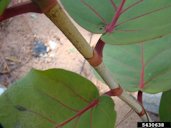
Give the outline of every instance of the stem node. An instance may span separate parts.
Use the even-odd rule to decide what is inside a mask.
[[[93,53],[93,57],[88,59],[87,59],[90,65],[94,67],[95,67],[101,64],[102,62],[102,55],[101,57],[95,49],[94,49]]]
[[[104,94],[106,94],[110,96],[118,96],[122,95],[123,91],[123,89],[119,86],[118,88],[112,89],[109,91]]]

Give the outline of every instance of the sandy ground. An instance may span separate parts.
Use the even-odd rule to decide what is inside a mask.
[[[7,21],[0,25],[0,85],[7,86],[23,76],[32,68],[42,69],[55,68],[61,68],[69,70],[80,74],[93,82],[98,88],[101,93],[109,89],[108,87],[102,83],[93,75],[93,71],[89,64],[85,60],[62,33],[61,33],[59,29],[54,26],[44,15],[36,14],[29,13],[24,15],[18,16],[8,21]],[[131,110],[128,106],[117,98],[114,99],[116,106],[115,108],[117,112],[117,128],[136,128],[136,122],[141,120],[134,112],[127,113]],[[48,52],[44,55],[40,57],[35,57],[33,50],[35,40],[36,41],[40,41],[44,43],[48,48]],[[77,27],[91,46],[95,45],[97,39],[98,39],[99,35],[93,35],[92,33],[88,32],[82,28],[77,25]],[[54,47],[50,47],[52,41],[55,45]],[[125,118],[127,119],[121,123],[119,122]]]

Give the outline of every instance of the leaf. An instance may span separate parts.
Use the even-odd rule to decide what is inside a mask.
[[[65,8],[68,12],[73,18],[75,21],[88,30],[97,33],[103,33],[105,25],[100,17],[95,13],[96,12],[101,15],[102,18],[106,20],[107,24],[111,20],[115,12],[110,2],[111,1],[101,0],[68,0],[61,0],[61,1]],[[95,8],[95,12],[94,13],[90,8],[92,7],[94,10]],[[87,2],[88,6],[86,5]],[[91,7],[89,7],[90,4]],[[76,3],[78,4],[75,4]]]
[[[152,93],[156,93],[164,91],[171,89],[171,78],[170,80],[171,72],[171,37],[170,35],[162,38],[151,41],[145,43],[128,45],[106,45],[104,49],[104,62],[113,74],[114,79],[123,86],[126,90],[131,91],[135,91],[142,90],[143,92]]]
[[[91,82],[84,78],[74,73],[60,69],[49,69],[51,70],[43,71],[33,70],[26,76],[21,80],[17,82],[6,91],[0,98],[0,123],[3,127],[8,128],[16,128],[20,127],[25,128],[58,128],[57,126],[61,126],[60,128],[90,128],[94,127],[103,128],[113,128],[116,116],[114,109],[114,104],[111,98],[107,96],[99,96],[98,92],[95,86]]]
[[[170,115],[171,111],[171,89],[170,91],[164,92],[163,93],[161,98],[159,111],[160,121],[171,122],[171,113]]]
[[[117,14],[117,10],[124,0],[87,0],[61,0],[64,7],[74,20],[83,27],[88,30],[95,33],[103,33],[101,39],[105,42],[109,44],[124,44],[139,43],[145,41],[154,39],[171,33],[171,20],[170,16],[171,10],[171,5],[170,0],[126,0],[121,12]],[[119,17],[114,25],[112,33],[105,29],[115,20],[111,20],[117,15],[119,15]],[[113,7],[112,5],[113,2]]]
[[[1,16],[3,12],[7,6],[9,4],[10,0],[0,0],[0,14]]]

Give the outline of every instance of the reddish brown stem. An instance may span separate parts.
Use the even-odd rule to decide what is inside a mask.
[[[121,3],[117,9],[115,16],[114,15],[113,19],[111,23],[107,25],[105,29],[106,29],[106,32],[112,32],[113,31],[118,20],[120,16],[124,5],[126,1],[127,0],[122,0],[122,2]]]
[[[143,104],[143,92],[142,91],[138,91],[137,98],[137,99],[139,102],[139,103]]]
[[[34,3],[30,2],[25,2],[21,3],[15,6],[7,8],[4,12],[0,17],[0,22],[7,19],[15,16],[20,15],[24,13],[32,12],[41,13],[41,11]]]
[[[82,115],[87,111],[95,107],[99,102],[99,100],[97,99],[93,101],[89,104],[89,105],[77,113],[77,114],[63,122],[57,125],[56,128],[58,128],[62,127],[68,123],[76,118],[81,116]]]

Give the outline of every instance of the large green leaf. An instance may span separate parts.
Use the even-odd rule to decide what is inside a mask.
[[[120,16],[116,24],[115,25],[115,29],[110,33],[111,32],[106,33],[105,29],[106,26],[111,23],[112,19],[116,13],[116,11],[112,5],[111,2],[112,0],[61,0],[61,1],[65,8],[68,12],[73,18],[76,22],[88,30],[95,33],[105,33],[105,34],[102,35],[102,40],[110,44],[125,44],[136,43],[161,37],[169,33],[171,33],[171,20],[170,16],[171,12],[171,4],[170,0],[126,0],[124,7],[123,5],[123,10],[125,9],[127,10],[123,12]],[[113,2],[116,4],[117,8],[120,4],[122,0],[113,0]],[[106,22],[102,21],[100,17],[104,17],[103,18]],[[133,5],[135,6],[130,6]]]
[[[0,14],[1,16],[3,12],[7,6],[9,4],[10,0],[0,0]]]
[[[171,78],[170,80],[171,72],[171,36],[165,36],[165,37],[151,41],[150,41],[146,43],[127,45],[106,45],[104,51],[104,61],[108,68],[113,72],[113,76],[126,90],[131,91],[136,91],[141,90],[148,93],[156,93],[164,91],[171,89]]]
[[[160,121],[164,121],[171,122],[171,89],[170,91],[164,92],[163,92],[160,103],[159,113],[160,117]]]
[[[50,69],[52,70],[43,71],[33,70],[25,77],[21,80],[17,82],[6,91],[0,98],[0,124],[5,128],[52,128],[64,122],[65,125],[60,127],[65,128],[93,128],[114,128],[115,117],[114,104],[111,98],[107,96],[99,96],[98,92],[95,86],[91,82],[84,78],[74,73],[60,69]],[[77,115],[74,119],[67,123],[67,120],[75,116]],[[89,109],[82,111],[89,105]]]

